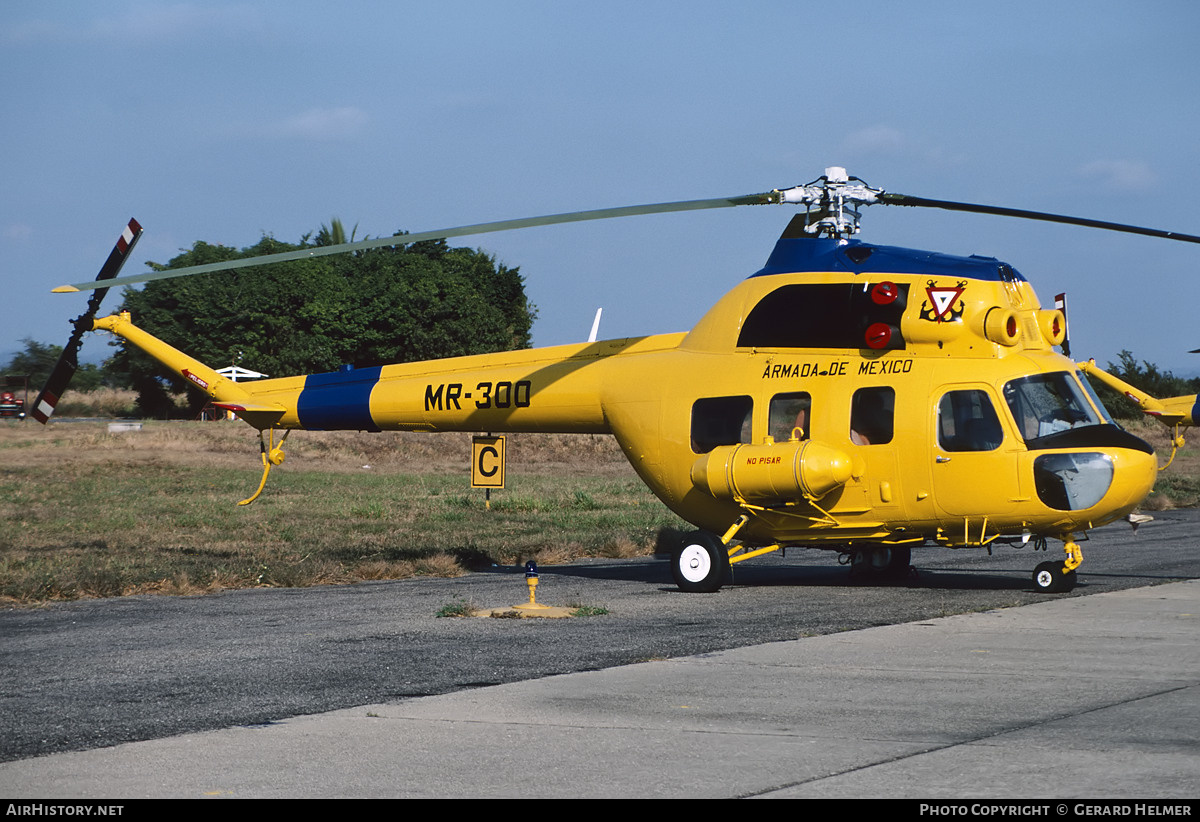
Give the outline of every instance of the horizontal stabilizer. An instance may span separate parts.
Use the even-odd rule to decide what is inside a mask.
[[[214,406],[240,414],[249,413],[271,413],[282,414],[286,410],[281,406],[276,404],[256,403],[236,403],[214,402]]]
[[[232,412],[248,422],[255,427],[260,429],[268,427],[277,422],[285,414],[285,409],[277,404],[237,402],[212,402],[213,406]]]

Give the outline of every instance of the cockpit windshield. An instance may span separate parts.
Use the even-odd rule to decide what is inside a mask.
[[[1023,438],[1028,441],[1076,428],[1103,424],[1077,382],[1069,373],[1060,372],[1031,376],[1011,381],[1004,386],[1004,396]]]

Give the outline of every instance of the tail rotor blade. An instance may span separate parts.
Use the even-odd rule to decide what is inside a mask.
[[[78,345],[71,349],[71,356],[67,356],[69,349],[65,349],[56,364],[44,386],[37,396],[30,411],[31,416],[41,423],[46,424],[53,413],[63,392],[69,384],[77,368],[77,355]]]
[[[45,425],[78,368],[78,353],[82,345],[84,333],[92,329],[92,322],[109,288],[93,285],[94,291],[90,298],[85,312],[73,321],[74,329],[47,381],[35,400],[30,412],[34,418]],[[112,280],[116,277],[141,235],[143,229],[135,219],[131,218],[96,277],[96,283]]]
[[[135,219],[131,218],[99,272],[96,278],[96,282],[101,282],[115,278],[123,266],[142,233],[143,229]],[[97,288],[89,301],[88,309],[94,315],[109,288]]]

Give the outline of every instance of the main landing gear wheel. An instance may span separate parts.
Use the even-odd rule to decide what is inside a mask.
[[[703,593],[716,592],[725,584],[731,581],[732,577],[727,548],[714,533],[697,531],[686,535],[672,554],[672,571],[676,584],[682,591]]]
[[[908,574],[911,560],[911,546],[865,546],[854,549],[851,553],[851,569],[853,573],[862,573],[871,577],[892,579],[901,578]]]
[[[1062,562],[1047,561],[1039,564],[1033,572],[1033,580],[1035,588],[1040,592],[1051,593],[1060,593],[1072,590],[1076,584],[1076,572],[1073,570],[1069,572],[1064,572]]]

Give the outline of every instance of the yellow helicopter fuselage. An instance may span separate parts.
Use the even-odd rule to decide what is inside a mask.
[[[738,537],[743,543],[842,548],[853,543],[983,545],[1002,535],[1035,534],[1063,538],[1124,516],[1144,498],[1153,483],[1156,462],[1149,446],[1114,426],[1071,360],[1053,350],[1066,332],[1062,312],[1042,309],[1029,283],[1003,262],[785,235],[765,268],[727,293],[690,332],[365,368],[239,384],[230,381],[116,316],[95,321],[144,349],[259,429],[612,433],[638,474],[668,507],[697,526],[720,534],[740,519]]]

